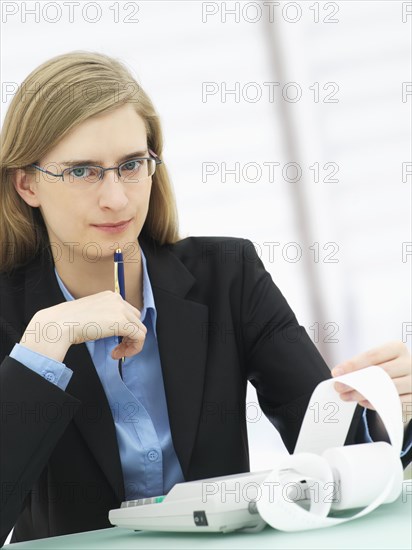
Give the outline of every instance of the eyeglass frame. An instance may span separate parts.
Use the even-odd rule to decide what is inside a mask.
[[[134,160],[155,160],[155,171],[157,165],[163,164],[163,161],[150,149],[147,150],[151,156],[149,157],[132,157],[129,159],[122,162],[116,166],[105,168],[99,165],[85,164],[81,164],[75,165],[68,167],[60,174],[55,174],[49,171],[42,168],[35,163],[27,165],[27,167],[32,167],[43,172],[56,177],[61,177],[64,183],[64,172],[74,168],[89,167],[100,168],[100,175],[97,181],[101,181],[104,177],[105,172],[111,170],[117,170],[117,174],[120,180],[121,179],[120,166]],[[152,177],[150,176],[144,176],[147,177]]]

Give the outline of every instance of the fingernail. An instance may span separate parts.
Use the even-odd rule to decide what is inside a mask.
[[[339,376],[344,374],[344,371],[342,367],[334,367],[336,368],[332,369],[332,375],[335,376]]]

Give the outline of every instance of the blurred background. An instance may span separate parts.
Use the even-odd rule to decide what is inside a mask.
[[[412,243],[411,228],[411,106],[412,102],[411,51],[412,3],[395,1],[283,2],[212,2],[172,1],[124,2],[30,2],[2,2],[1,75],[2,87],[1,120],[16,88],[37,65],[58,54],[80,49],[106,53],[124,61],[152,99],[161,117],[165,140],[163,159],[171,174],[179,210],[181,235],[225,235],[251,239],[273,279],[331,368],[337,363],[390,340],[402,340],[411,350],[412,336],[411,288]],[[283,446],[275,430],[259,411],[255,392],[251,386],[248,395],[248,421],[252,470],[270,468],[272,451]]]

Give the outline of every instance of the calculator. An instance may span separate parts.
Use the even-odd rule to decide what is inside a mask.
[[[122,502],[120,508],[109,510],[109,520],[112,525],[137,531],[146,530],[157,531],[206,532],[229,532],[241,530],[251,532],[261,531],[267,524],[259,515],[256,503],[261,494],[262,484],[271,471],[267,470],[261,472],[237,474],[175,484],[167,495],[162,495]]]

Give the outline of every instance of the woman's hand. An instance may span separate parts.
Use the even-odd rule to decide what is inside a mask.
[[[20,343],[32,350],[50,357],[58,361],[62,361],[71,345],[112,336],[123,336],[122,342],[114,347],[110,355],[114,360],[135,355],[142,350],[147,330],[140,320],[141,312],[125,300],[117,293],[107,290],[93,295],[70,301],[63,302],[51,307],[38,311],[31,320]]]
[[[412,357],[406,345],[400,341],[392,341],[380,346],[372,349],[355,356],[348,360],[335,366],[332,370],[332,376],[338,376],[352,372],[372,365],[379,366],[384,369],[394,382],[400,398],[403,414],[403,422],[407,424],[412,417]],[[374,410],[374,407],[358,392],[346,385],[340,382],[335,382],[335,389],[339,392],[342,399],[350,401],[355,400],[362,406]]]

